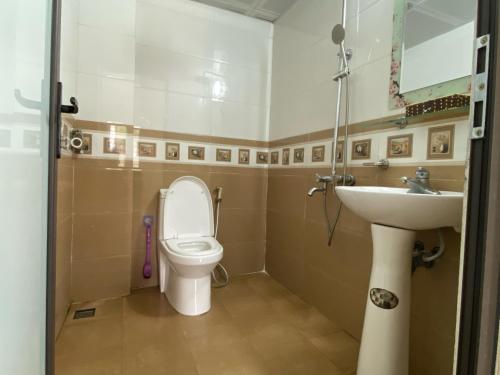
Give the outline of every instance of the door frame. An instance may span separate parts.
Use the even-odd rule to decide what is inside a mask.
[[[46,58],[50,61],[50,82],[47,83],[50,87],[49,131],[48,170],[48,175],[47,240],[46,283],[46,308],[45,371],[45,375],[53,375],[55,371],[55,309],[56,259],[57,213],[57,159],[59,140],[60,108],[60,93],[58,85],[60,70],[60,47],[61,25],[61,0],[52,0],[50,18],[51,26],[50,30],[51,34],[51,47]]]
[[[478,0],[476,37],[489,34],[490,43],[486,118],[484,138],[471,141],[468,183],[468,197],[464,238],[463,267],[458,322],[458,340],[456,346],[456,375],[494,375],[498,342],[499,292],[500,249],[500,95],[494,95],[500,92],[500,45],[499,30],[500,8],[497,0]]]

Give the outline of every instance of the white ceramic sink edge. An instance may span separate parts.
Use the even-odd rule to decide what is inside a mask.
[[[373,223],[411,230],[426,230],[444,227],[453,227],[458,233],[461,229],[463,193],[443,191],[438,195],[408,193],[408,189],[371,186],[337,186],[335,191],[343,203],[351,210],[359,216]]]

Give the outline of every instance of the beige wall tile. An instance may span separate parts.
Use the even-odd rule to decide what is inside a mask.
[[[230,208],[249,209],[266,209],[267,191],[267,175],[258,175],[239,173],[232,173],[210,172],[210,190],[212,191],[219,186],[223,188],[223,196],[222,207],[226,209]]]
[[[56,236],[56,254],[55,307],[55,334],[58,335],[60,331],[68,309],[71,303],[71,263],[73,216],[73,167],[74,163],[72,157],[62,157],[58,162],[57,201]]]
[[[158,205],[159,190],[166,187],[163,180],[163,173],[159,170],[142,169],[140,170],[133,170],[133,210],[140,210],[153,213],[157,211]]]
[[[222,208],[220,215],[220,220],[218,238],[221,243],[248,242],[263,242],[266,238],[266,210],[244,209],[232,209]]]
[[[71,214],[73,211],[73,169],[74,171],[72,159],[63,159],[58,159],[65,161],[58,163],[57,195],[57,214]]]
[[[104,213],[102,214],[75,214],[74,221],[73,260],[108,257],[118,255],[130,255],[131,247],[131,240],[132,218],[130,213]]]
[[[65,272],[67,273],[62,277],[62,282],[56,283],[55,290],[56,288],[55,299],[55,332],[56,338],[60,333],[68,311],[70,307],[71,301],[70,294],[71,296],[71,276],[69,272]]]
[[[59,217],[57,218],[56,241],[56,284],[70,280],[65,280],[65,277],[70,274],[71,268],[72,235],[72,223],[73,225],[72,215],[65,218]]]
[[[303,219],[284,214],[278,211],[269,210],[267,214],[267,244],[278,250],[296,257],[302,254],[305,238],[305,223]],[[273,256],[273,252],[268,252],[266,255]]]
[[[454,338],[450,338],[442,335],[438,332],[426,329],[426,334],[422,334],[419,330],[426,326],[427,321],[413,315],[410,327],[410,374],[413,375],[427,374],[431,375],[452,374],[453,364]]]
[[[107,168],[95,168],[81,167],[77,164],[75,170],[75,198],[74,205],[75,213],[83,213],[130,212],[132,208],[132,175],[131,170]]]
[[[304,298],[305,300],[304,270],[302,257],[302,253],[297,255],[288,253],[289,249],[275,248],[268,244],[266,250],[266,270],[270,275],[287,288],[294,293]],[[299,252],[303,252],[301,248]]]
[[[266,247],[265,242],[239,242],[223,244],[224,250],[224,255],[221,262],[227,269],[230,275],[239,275],[256,272],[264,270],[265,262],[265,251]]]
[[[80,260],[74,260],[72,263],[72,299],[77,302],[89,301],[112,296],[120,296],[129,294],[130,290],[130,280],[131,256],[116,256],[107,258],[96,258]]]
[[[299,175],[284,175],[278,177],[270,176],[268,183],[268,209],[280,211],[281,213],[303,218],[305,215],[306,194],[309,187],[306,183],[306,177]]]
[[[312,266],[306,266],[305,273],[305,287],[304,300],[316,307],[329,318],[338,323],[341,328],[359,340],[361,336],[367,293],[363,293],[351,288],[348,284],[337,281],[328,274]]]
[[[371,238],[357,235],[353,232],[347,232],[340,229],[336,230],[331,247],[328,247],[326,230],[324,225],[307,221],[306,225],[304,251],[304,264],[312,266],[328,275],[333,279],[349,284],[351,288],[358,290],[358,292],[363,293],[367,291],[371,269],[372,249]]]

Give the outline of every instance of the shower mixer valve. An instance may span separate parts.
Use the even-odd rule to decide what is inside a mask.
[[[318,182],[323,182],[329,183],[333,182],[333,176],[329,175],[326,175],[322,176],[317,173],[315,175],[317,183]]]
[[[356,180],[353,174],[337,175],[336,173],[335,177],[337,184],[341,184],[347,186],[351,186],[355,185]]]

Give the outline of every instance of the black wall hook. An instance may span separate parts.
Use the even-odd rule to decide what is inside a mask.
[[[62,105],[61,103],[61,113],[76,114],[79,112],[79,107],[77,99],[75,97],[71,97],[70,99],[70,103],[73,105]]]

